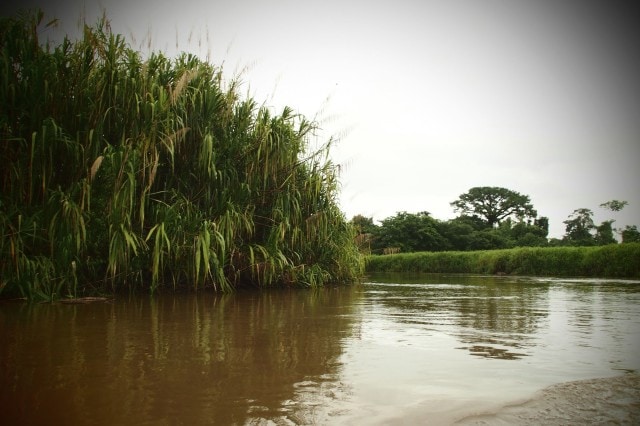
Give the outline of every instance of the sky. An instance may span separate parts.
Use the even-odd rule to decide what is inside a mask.
[[[458,216],[449,204],[474,186],[500,186],[529,196],[539,215],[550,218],[550,237],[562,238],[568,216],[577,208],[591,208],[596,223],[615,218],[614,228],[640,224],[640,30],[635,28],[640,14],[627,2],[584,0],[378,0],[374,2],[361,0],[237,0],[129,1],[107,0],[23,0],[20,5],[4,6],[3,14],[13,14],[18,7],[40,6],[48,17],[60,19],[60,26],[46,34],[54,40],[58,33],[73,34],[84,20],[91,25],[105,10],[113,31],[125,35],[133,47],[142,52],[162,50],[172,57],[185,50],[223,68],[230,78],[241,73],[244,93],[278,113],[286,105],[319,123],[318,141],[336,139],[330,158],[341,168],[340,206],[348,219],[358,214],[380,221],[399,212],[427,212],[443,221]],[[626,200],[630,204],[617,214],[598,206],[611,199]]]

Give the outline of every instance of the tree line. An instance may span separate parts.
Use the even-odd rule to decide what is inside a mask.
[[[627,226],[623,229],[613,228],[614,219],[604,221],[598,225],[593,220],[593,210],[586,208],[576,209],[564,222],[567,231],[562,238],[548,238],[549,218],[538,215],[528,196],[509,189],[498,187],[473,187],[450,204],[459,215],[455,219],[439,220],[426,211],[411,213],[402,211],[384,219],[377,226],[372,218],[361,215],[354,216],[351,221],[357,232],[357,242],[362,252],[376,254],[387,254],[401,252],[434,251],[466,251],[500,249],[520,247],[573,246],[594,246],[618,243],[614,233],[619,234],[623,243],[640,242],[640,233],[636,225]],[[629,204],[625,201],[611,200],[599,206],[615,213]]]

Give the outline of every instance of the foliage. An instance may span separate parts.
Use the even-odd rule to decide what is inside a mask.
[[[597,245],[616,244],[617,241],[613,234],[618,230],[613,227],[614,220],[604,220],[600,225],[596,225],[593,220],[593,213],[590,209],[584,208],[580,208],[575,210],[564,223],[566,226],[566,233],[559,245],[566,245],[582,246]],[[600,207],[616,212],[621,210],[629,203],[626,201],[612,200],[605,203],[600,204]],[[625,234],[624,229],[621,233],[622,237],[622,242],[631,242],[636,241],[633,237],[633,232],[631,227],[627,226],[627,238],[624,238]]]
[[[566,226],[566,233],[564,239],[569,245],[580,246],[584,246],[593,245],[595,241],[591,232],[595,227],[593,219],[593,213],[590,209],[584,208],[578,208],[563,222]]]
[[[537,213],[530,202],[530,198],[515,191],[499,187],[473,187],[466,193],[460,195],[458,200],[449,203],[454,207],[454,211],[459,212],[463,215],[472,215],[484,219],[490,228],[499,225],[502,220],[511,217],[522,221],[526,219],[534,219]]]
[[[371,254],[372,247],[373,236],[376,231],[377,227],[374,223],[372,218],[359,215],[355,215],[350,222],[356,233],[355,241],[358,248],[359,252],[365,255]]]
[[[538,217],[526,216],[536,212],[528,202],[528,197],[521,196],[513,191],[502,188],[477,187],[472,189],[457,202],[464,211],[459,217],[445,221],[435,219],[427,212],[412,213],[400,212],[381,221],[380,225],[374,225],[373,219],[358,215],[353,218],[351,222],[357,229],[361,252],[368,254],[386,254],[400,252],[431,251],[471,251],[505,249],[517,247],[574,246],[588,246],[616,244],[615,232],[620,232],[623,242],[632,242],[640,240],[640,236],[635,226],[619,231],[613,227],[614,220],[607,220],[598,225],[593,222],[593,212],[587,208],[576,209],[565,222],[567,234],[561,239],[548,239],[549,219],[543,216]],[[526,204],[520,212],[527,210],[528,214],[520,213],[510,217],[504,209],[501,220],[493,222],[479,214],[483,211],[496,211],[496,205],[507,206],[496,201],[505,194],[516,194],[511,200],[519,200]],[[600,205],[614,211],[618,211],[629,204],[625,201],[613,200]],[[472,204],[464,204],[472,196],[479,203],[485,203],[486,210],[479,210],[472,214]],[[484,196],[492,200],[484,202]]]
[[[472,242],[476,235],[476,233],[485,228],[482,223],[480,227],[471,217],[460,217],[447,221],[438,221],[436,226],[439,232],[447,242],[446,250],[455,250],[462,251],[466,250],[473,245]]]
[[[549,276],[574,276],[636,278],[640,277],[640,243],[625,244],[590,247],[523,247],[502,250],[434,252],[403,253],[383,256],[379,255],[369,256],[367,260],[367,272],[423,272],[458,273],[503,274]]]
[[[376,226],[373,221],[373,217],[366,217],[362,215],[357,215],[352,218],[351,223],[355,230],[359,234],[370,234],[376,231]]]
[[[594,240],[596,245],[616,244],[618,242],[614,237],[614,230],[612,226],[614,220],[606,220],[599,225],[595,227],[596,233]]]
[[[600,204],[600,207],[602,207],[615,212],[621,211],[628,203],[627,201],[614,200],[610,200],[610,201]]]
[[[540,217],[535,219],[533,225],[522,222],[517,223],[512,225],[509,233],[515,242],[515,246],[544,246],[547,244],[548,226],[548,217]]]
[[[432,250],[430,251],[442,250],[445,246],[446,242],[436,229],[436,220],[430,216],[429,212],[422,212],[415,214],[410,214],[406,212],[399,212],[396,215],[383,220],[382,225],[377,235],[377,244],[386,247],[399,247],[401,251],[406,252]]]
[[[637,226],[636,225],[632,225],[632,226],[627,225],[624,230],[621,231],[622,241],[623,243],[640,242],[640,231],[639,231]]]
[[[542,217],[532,225],[522,222],[513,223],[509,218],[501,223],[498,228],[491,228],[480,218],[469,216],[462,216],[446,221],[436,220],[427,212],[414,213],[399,212],[394,216],[384,219],[379,226],[374,225],[372,219],[357,216],[352,219],[352,223],[359,232],[358,240],[363,242],[361,248],[363,253],[383,253],[398,250],[402,252],[423,251],[446,251],[457,250],[461,251],[499,249],[520,246],[543,246],[547,244],[547,235],[548,219]]]
[[[308,150],[317,126],[287,107],[279,115],[239,94],[239,79],[226,80],[221,69],[185,53],[172,60],[157,52],[145,60],[129,47],[122,36],[111,33],[105,18],[92,27],[85,27],[83,39],[75,42],[65,39],[58,47],[42,46],[37,38],[43,27],[41,11],[14,18],[0,19],[1,70],[0,91],[0,152],[5,166],[0,170],[0,216],[1,238],[0,290],[30,298],[54,298],[67,295],[143,287],[153,291],[164,286],[229,290],[241,285],[266,286],[280,284],[316,285],[350,282],[359,277],[363,263],[354,241],[355,232],[337,207],[337,168],[327,159],[332,140],[316,151]]]

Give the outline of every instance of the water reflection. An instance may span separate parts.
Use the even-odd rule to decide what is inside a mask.
[[[640,371],[640,282],[445,275],[373,276],[362,285],[317,290],[248,292],[229,295],[208,294],[118,298],[112,302],[83,305],[0,303],[0,412],[3,424],[450,424],[467,414],[531,396],[535,391],[558,382],[616,375],[624,371]]]
[[[473,356],[506,360],[516,360],[529,355],[527,349],[537,345],[535,338],[537,330],[544,325],[548,312],[548,284],[544,283],[524,286],[516,280],[505,277],[427,274],[418,275],[411,277],[388,274],[378,274],[371,277],[372,294],[382,304],[399,312],[396,316],[401,323],[416,324],[416,318],[421,324],[443,332],[456,335],[463,345],[456,348],[466,350]]]
[[[138,297],[106,304],[76,305],[46,304],[40,305],[4,304],[0,310],[1,357],[0,396],[4,419],[9,419],[9,424],[85,424],[89,423],[130,424],[152,423],[181,424],[244,424],[254,417],[262,419],[277,418],[298,409],[306,400],[300,398],[301,389],[321,388],[324,382],[334,382],[342,349],[340,336],[351,336],[357,325],[351,315],[358,293],[352,288],[338,291],[331,289],[312,291],[276,291],[228,295],[204,294],[148,298]]]

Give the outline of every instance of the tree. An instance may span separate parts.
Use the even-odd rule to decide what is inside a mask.
[[[622,239],[622,243],[639,242],[640,242],[640,231],[639,231],[637,226],[635,225],[627,225],[624,230],[621,231]]]
[[[596,241],[599,245],[603,245],[607,244],[618,243],[614,236],[615,232],[622,232],[612,226],[615,220],[603,221],[600,226],[597,227]],[[624,207],[628,205],[628,202],[623,200],[614,200],[616,199],[600,204],[600,207],[607,209],[613,212],[617,212],[621,211]]]
[[[371,254],[372,245],[378,228],[374,223],[372,217],[366,217],[360,214],[353,217],[350,223],[355,230],[356,234],[355,242],[360,252],[364,254]]]
[[[589,209],[585,208],[581,208],[575,210],[564,223],[566,224],[566,233],[562,241],[566,244],[574,245],[578,246],[583,245],[600,245],[615,244],[618,242],[614,236],[617,230],[613,227],[614,219],[602,221],[601,224],[596,226],[593,220],[593,212]],[[613,200],[600,204],[600,207],[616,212],[621,211],[629,203],[626,201],[616,200]],[[626,234],[627,239],[633,240],[633,230],[628,227],[621,233],[625,242],[625,231],[629,231]]]
[[[533,224],[529,224],[524,222],[518,222],[512,226],[507,234],[513,241],[515,246],[547,246],[548,224],[548,217],[540,217],[535,220]],[[504,224],[508,223],[508,220],[502,223]]]
[[[530,201],[530,197],[508,189],[499,187],[473,187],[466,193],[460,195],[459,199],[450,203],[455,212],[459,212],[463,215],[467,215],[476,216],[483,219],[491,227],[497,226],[503,220],[509,217],[514,217],[521,221],[525,219],[535,219],[537,213]]]
[[[436,225],[439,232],[447,242],[444,250],[450,250],[463,251],[468,250],[473,233],[477,230],[474,225],[467,220],[469,218],[464,216],[445,221],[439,221]]]
[[[596,234],[594,239],[596,244],[599,245],[615,244],[617,241],[614,237],[614,230],[612,226],[614,220],[606,220],[608,221],[603,221],[600,225],[596,227]]]
[[[536,219],[533,224],[539,228],[541,233],[540,235],[546,239],[548,235],[549,225],[549,218],[547,217],[542,216],[537,218]]]
[[[354,216],[351,220],[351,224],[353,225],[355,229],[357,234],[371,234],[375,232],[378,226],[374,224],[372,217],[366,217],[359,214]]]
[[[511,248],[513,245],[510,239],[503,235],[499,230],[493,229],[485,229],[483,230],[474,232],[470,236],[467,250],[489,250]]]
[[[375,243],[377,248],[382,249],[389,247],[399,247],[403,252],[426,251],[437,251],[444,250],[447,245],[447,241],[437,230],[437,220],[430,216],[429,212],[421,212],[414,214],[399,211],[396,215],[382,220]]]
[[[593,212],[589,209],[585,208],[576,209],[564,222],[566,226],[566,233],[563,240],[571,245],[581,246],[582,245],[593,245],[595,241],[591,232],[595,227],[593,220]]]
[[[605,208],[612,211],[617,212],[623,209],[628,203],[627,201],[613,200],[600,204],[600,207]]]

